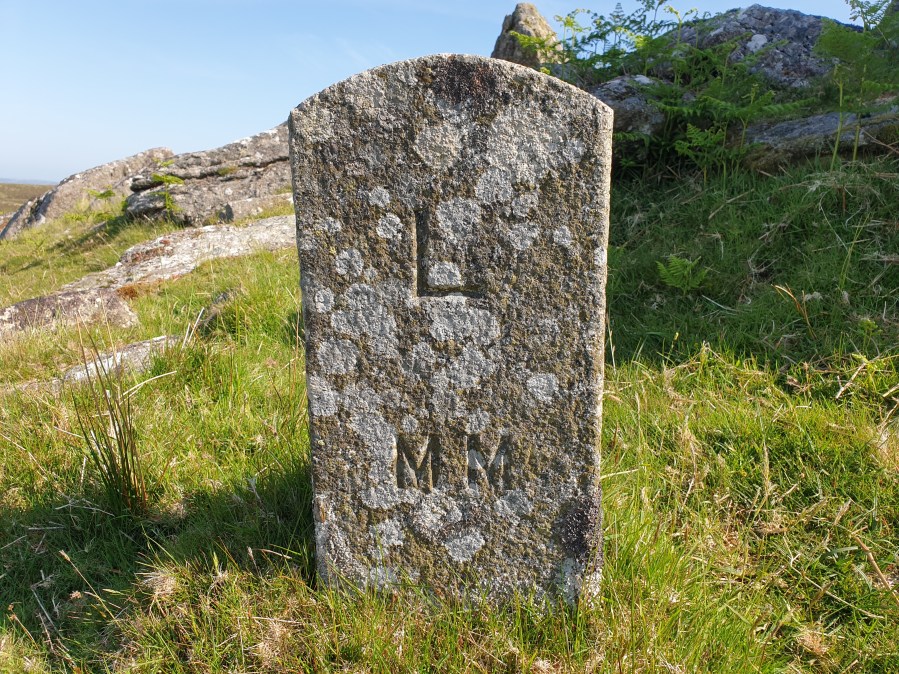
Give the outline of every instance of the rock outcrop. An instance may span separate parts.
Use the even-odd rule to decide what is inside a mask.
[[[841,129],[840,113],[832,112],[773,124],[751,126],[746,130],[746,144],[753,146],[747,159],[748,165],[765,170],[773,170],[790,164],[802,159],[832,153],[839,133],[838,153],[842,155],[851,154],[856,145],[856,134],[858,133],[857,148],[863,152],[869,149],[875,149],[899,141],[899,106],[894,106],[891,111],[859,118],[854,114],[844,114]]]
[[[501,32],[497,39],[491,57],[500,59],[538,69],[541,65],[540,58],[537,54],[523,49],[520,43],[512,33],[518,33],[524,36],[556,40],[556,33],[532,3],[518,3],[512,14],[505,17]]]
[[[114,289],[91,287],[74,289],[65,289],[47,296],[26,300],[0,310],[0,337],[13,333],[52,327],[70,326],[105,322],[112,326],[129,327],[137,323],[137,317],[125,300]]]
[[[153,338],[129,344],[95,356],[87,362],[69,368],[58,379],[52,380],[51,384],[76,383],[85,381],[90,378],[95,379],[101,374],[108,373],[122,374],[126,372],[145,370],[150,364],[153,356],[166,348],[175,346],[182,339],[172,336],[160,336]]]
[[[282,216],[257,221],[245,226],[223,225],[181,230],[135,246],[127,250],[116,265],[103,271],[92,273],[62,287],[59,291],[47,296],[27,300],[0,310],[0,337],[12,333],[42,328],[106,322],[113,326],[128,327],[137,323],[137,317],[123,298],[123,287],[134,284],[160,282],[187,274],[204,262],[214,259],[247,255],[260,250],[276,250],[295,246],[296,237],[294,216]]]
[[[289,204],[291,199],[286,125],[282,124],[272,129],[209,151],[185,153],[175,157],[157,174],[134,182],[132,186],[134,193],[127,200],[126,212],[131,215],[152,217],[166,212],[189,225],[199,225],[222,221],[226,222],[259,214],[264,210],[280,204]]]
[[[291,204],[286,124],[212,150],[175,155],[166,148],[152,150],[71,176],[51,191],[25,204],[4,224],[0,222],[0,239],[10,237],[26,228],[40,224],[81,208],[102,206],[105,200],[94,196],[111,189],[110,197],[127,198],[126,213],[138,217],[154,217],[166,214],[189,225],[201,225],[216,222],[229,222],[258,216],[268,210]]]
[[[745,9],[735,9],[713,17],[690,22],[664,36],[675,49],[681,44],[707,49],[726,44],[733,45],[729,57],[732,63],[746,61],[749,69],[765,80],[770,89],[793,93],[815,86],[833,69],[834,61],[819,56],[814,50],[826,19],[793,11],[753,5]],[[839,154],[851,154],[855,148],[865,151],[899,142],[899,106],[894,98],[892,109],[856,118],[855,114],[844,114],[840,130],[840,114],[835,112],[781,122],[756,124],[747,129],[744,142],[752,147],[747,159],[749,165],[765,170],[771,170],[801,159],[832,152],[836,143]],[[656,103],[656,88],[672,81],[670,59],[663,58],[648,70],[653,76],[623,75],[592,87],[588,91],[615,110],[614,129],[618,134],[636,133],[651,137],[661,133],[666,126],[666,115]],[[519,4],[514,13],[506,18],[494,54],[533,67],[540,65],[534,61],[500,54],[500,44],[506,44],[509,55],[518,44],[509,31],[525,32],[518,24],[526,19],[528,24],[549,27],[532,5]],[[615,157],[639,160],[646,152],[646,144],[619,136],[615,146]],[[884,21],[895,21],[890,16],[899,10],[899,0],[894,0],[886,12]],[[552,67],[564,78],[564,65]],[[685,91],[684,102],[695,96],[695,92]],[[879,103],[881,111],[890,103],[887,97]]]
[[[807,87],[829,71],[832,64],[812,51],[824,25],[821,17],[806,15],[796,11],[776,9],[754,5],[746,9],[734,10],[709,18],[690,22],[681,28],[679,42],[703,48],[709,48],[732,41],[736,44],[730,58],[736,62],[752,57],[750,70],[758,73],[774,88],[792,90]],[[647,88],[670,77],[670,65],[663,63],[653,69],[655,76],[651,78],[640,75],[625,75],[593,87],[591,92],[615,110],[615,132],[656,133],[665,125],[665,115],[652,103],[652,95]],[[550,26],[533,5],[522,3],[505,19],[492,56],[537,68],[541,65],[534,54],[525,54],[511,32],[547,37],[553,35]],[[674,31],[668,37],[674,39]]]
[[[754,55],[750,71],[758,73],[772,86],[782,89],[799,89],[807,87],[830,70],[832,63],[814,53],[814,47],[821,33],[824,19],[796,11],[753,5],[744,9],[734,9],[711,18],[688,23],[681,30],[680,41],[706,49],[733,40],[737,43],[729,58],[736,63]]]
[[[48,380],[31,380],[7,386],[0,385],[0,396],[9,393],[47,391],[57,394],[67,385],[83,383],[90,378],[96,380],[102,373],[113,373],[117,376],[145,371],[151,366],[154,356],[168,348],[173,348],[181,342],[182,338],[171,336],[160,336],[119,347],[113,350],[96,355],[88,361],[68,368],[61,375]]]
[[[184,229],[129,248],[116,265],[106,270],[90,274],[77,281],[64,286],[63,290],[78,290],[92,288],[106,288],[117,289],[131,284],[159,282],[185,275],[204,262],[214,259],[247,255],[260,250],[276,250],[294,246],[296,241],[295,220],[293,216],[281,216],[253,222],[246,226],[224,225]]]
[[[107,204],[107,198],[97,198],[99,194],[106,193],[109,199],[126,197],[131,194],[132,183],[143,176],[158,171],[161,163],[174,155],[168,148],[155,148],[126,158],[95,167],[68,177],[52,189],[40,196],[25,203],[17,210],[0,230],[0,239],[9,238],[28,228],[37,226],[78,209],[101,209]]]

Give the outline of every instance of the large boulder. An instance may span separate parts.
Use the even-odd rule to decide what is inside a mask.
[[[730,56],[732,61],[739,62],[752,56],[750,71],[758,73],[772,86],[785,90],[807,88],[817,79],[828,73],[833,66],[832,62],[815,54],[813,50],[822,30],[824,18],[795,11],[753,5],[744,9],[734,9],[711,18],[691,22],[682,27],[679,41],[706,49],[734,40],[736,45]]]
[[[614,110],[614,132],[619,133],[636,133],[651,135],[661,132],[666,122],[665,116],[654,103],[648,88],[660,82],[656,79],[641,75],[628,75],[618,77],[594,87],[590,92]]]
[[[132,184],[137,176],[158,170],[159,165],[174,154],[167,148],[155,148],[129,157],[95,167],[68,177],[52,189],[40,196],[25,203],[14,213],[0,230],[0,239],[9,238],[28,228],[42,224],[78,209],[103,209],[109,197],[121,199],[131,194]],[[104,198],[97,197],[105,192]]]
[[[133,194],[128,198],[126,212],[135,216],[153,217],[165,213],[190,225],[202,225],[210,222],[229,221],[259,214],[263,210],[282,204],[289,204],[291,199],[286,125],[282,124],[272,129],[209,151],[194,152],[177,155],[162,170],[134,182],[132,186]]]
[[[541,59],[539,55],[523,48],[513,33],[517,33],[525,36],[556,41],[556,33],[532,3],[518,3],[512,14],[505,17],[501,32],[497,39],[491,57],[504,60],[538,69],[541,65]]]
[[[137,323],[137,317],[123,297],[129,296],[129,286],[146,283],[157,283],[188,274],[204,262],[221,258],[247,255],[263,250],[271,251],[294,247],[296,243],[296,225],[293,216],[280,216],[252,222],[245,226],[225,225],[183,229],[134,246],[126,250],[117,264],[105,270],[89,274],[64,286],[60,290],[49,295],[28,300],[0,309],[0,336],[34,329],[106,322],[111,325],[127,327]]]

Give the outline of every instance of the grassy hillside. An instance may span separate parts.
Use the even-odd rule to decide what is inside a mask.
[[[26,201],[42,194],[52,187],[51,185],[14,184],[0,183],[0,214],[14,211]]]
[[[539,606],[527,598],[499,608],[460,606],[415,588],[400,594],[336,593],[320,586],[315,575],[297,263],[293,250],[207,264],[187,278],[132,290],[131,302],[143,321],[137,329],[52,332],[0,343],[0,379],[9,386],[77,362],[89,337],[104,347],[162,334],[188,335],[182,345],[157,357],[151,370],[117,385],[131,391],[138,452],[146,467],[150,508],[139,516],[117,516],[86,453],[79,421],[92,413],[87,390],[0,392],[0,656],[0,671],[269,672],[322,671],[623,672],[899,672],[899,381],[899,159],[827,169],[810,165],[776,177],[739,171],[726,178],[618,181],[614,186],[609,281],[609,345],[603,434],[605,563],[601,601],[590,607]],[[93,222],[45,232],[41,250],[58,251],[66,274],[55,276],[44,263],[17,266],[6,297],[17,295],[13,285],[46,290],[100,263],[100,251],[152,233],[125,224],[104,236],[83,236]],[[20,259],[34,240],[0,242],[0,259]],[[223,295],[227,299],[211,321],[193,331],[202,308]]]

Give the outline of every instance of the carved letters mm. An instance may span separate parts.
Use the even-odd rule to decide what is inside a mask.
[[[438,479],[438,471],[440,460],[440,449],[439,440],[436,435],[431,435],[418,447],[401,436],[398,440],[397,447],[396,476],[398,488],[412,488],[428,493],[433,489]]]
[[[397,487],[406,489],[411,488],[427,493],[431,492],[437,484],[440,476],[442,448],[438,436],[430,435],[426,440],[416,442],[400,435],[397,444],[397,456],[395,468]],[[511,487],[509,472],[509,455],[511,451],[511,441],[508,435],[503,435],[498,444],[490,450],[482,440],[480,435],[473,434],[466,436],[467,468],[467,482],[469,490],[482,491],[488,486],[495,494],[503,493]]]
[[[511,443],[509,435],[504,435],[490,453],[479,435],[469,435],[467,448],[468,460],[468,483],[469,489],[480,491],[488,484],[496,494],[501,493],[509,489],[508,460],[511,449]]]

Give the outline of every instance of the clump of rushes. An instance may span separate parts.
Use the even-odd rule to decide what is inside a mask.
[[[85,444],[88,461],[93,468],[105,494],[108,507],[114,516],[139,516],[146,513],[150,504],[150,495],[147,485],[145,466],[140,451],[138,434],[135,427],[132,398],[138,387],[125,390],[120,369],[116,365],[114,356],[112,366],[106,363],[92,342],[90,362],[86,353],[84,359],[87,381],[83,396],[74,396],[73,401],[79,428]]]

